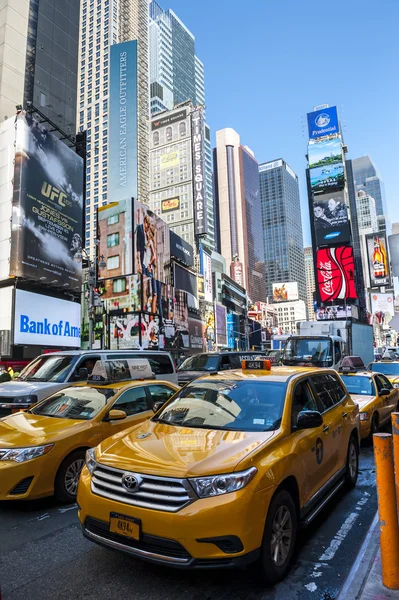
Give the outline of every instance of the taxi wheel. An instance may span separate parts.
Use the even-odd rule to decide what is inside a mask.
[[[358,444],[353,434],[350,439],[348,447],[346,467],[345,480],[346,487],[350,489],[355,487],[357,481],[359,468],[359,449]]]
[[[263,579],[267,581],[270,585],[282,580],[289,568],[296,541],[297,527],[297,512],[292,496],[285,490],[279,490],[271,501],[267,515],[260,558],[256,565]]]
[[[56,476],[54,490],[56,499],[63,503],[72,503],[76,501],[77,488],[80,475],[80,473],[85,463],[85,451],[76,451],[67,456],[61,464]]]

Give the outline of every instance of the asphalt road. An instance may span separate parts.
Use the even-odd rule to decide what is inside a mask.
[[[61,506],[52,499],[26,503],[4,503],[0,505],[0,600],[160,600],[266,600],[334,600],[355,559],[376,511],[375,473],[372,449],[363,447],[361,451],[359,482],[353,491],[340,493],[334,498],[307,530],[301,532],[293,565],[287,579],[271,589],[258,584],[251,570],[184,572],[156,566],[136,560],[131,557],[99,547],[83,538],[77,519],[77,506]]]

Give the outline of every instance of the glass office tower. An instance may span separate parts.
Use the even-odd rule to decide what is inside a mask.
[[[362,190],[364,191],[375,200],[376,210],[380,229],[385,229],[387,214],[384,185],[382,180],[373,162],[368,155],[351,160],[353,175],[356,193]]]
[[[299,299],[306,301],[306,284],[302,227],[298,177],[284,160],[280,159],[259,165],[260,189],[265,256],[266,288],[267,295],[272,302],[272,283],[298,282]]]

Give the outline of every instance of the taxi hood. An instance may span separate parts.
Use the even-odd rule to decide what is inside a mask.
[[[36,415],[24,412],[19,412],[0,419],[0,447],[5,448],[14,448],[34,446],[38,446],[58,441],[57,439],[63,438],[76,434],[82,429],[87,427],[87,421],[56,418]]]
[[[103,442],[98,446],[96,455],[99,462],[115,468],[146,474],[174,477],[189,477],[233,472],[240,462],[259,447],[270,440],[276,432],[248,432],[190,428],[163,424],[148,420],[126,432],[122,432]]]
[[[358,405],[360,411],[366,407],[370,402],[374,400],[375,396],[362,395],[356,394],[351,394],[351,397],[354,402]]]

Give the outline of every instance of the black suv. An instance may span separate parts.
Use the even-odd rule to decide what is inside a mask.
[[[265,352],[238,351],[240,352],[220,352],[197,354],[187,358],[182,364],[177,371],[179,385],[183,385],[191,381],[208,373],[226,370],[240,369],[242,361],[265,357]]]

